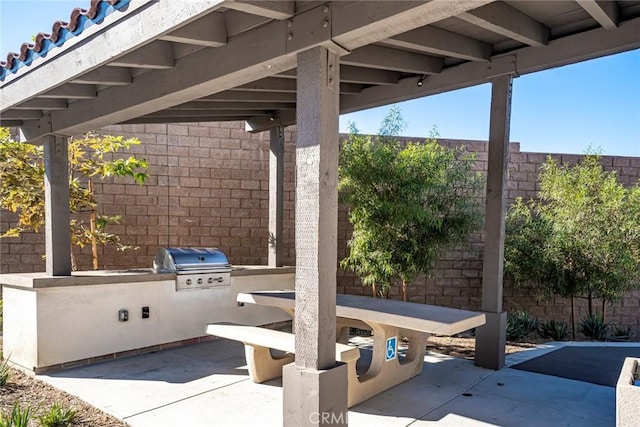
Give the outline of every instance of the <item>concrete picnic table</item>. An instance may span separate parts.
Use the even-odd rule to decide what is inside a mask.
[[[352,406],[370,398],[383,391],[422,373],[427,339],[430,334],[453,335],[483,325],[485,321],[485,314],[452,308],[393,300],[342,294],[337,294],[336,299],[336,323],[338,330],[338,340],[344,342],[348,327],[362,327],[373,330],[373,350],[371,363],[366,373],[358,376],[354,364],[348,368],[348,405]],[[295,302],[295,292],[290,290],[241,293],[237,294],[237,302],[277,307],[287,312],[294,318]],[[401,337],[407,338],[409,344],[404,357],[398,357],[398,344]]]

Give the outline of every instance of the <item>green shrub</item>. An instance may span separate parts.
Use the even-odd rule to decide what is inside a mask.
[[[525,311],[516,311],[518,312],[508,313],[506,328],[506,336],[508,341],[518,341],[523,339],[531,333],[537,330],[538,326],[538,321],[536,317]]]
[[[8,363],[8,358],[3,360],[0,363],[0,387],[4,387],[8,382],[10,373],[10,369]],[[0,354],[0,358],[2,357]]]
[[[407,287],[419,273],[430,273],[445,251],[460,243],[465,242],[470,234],[479,230],[482,224],[483,207],[480,202],[483,194],[483,179],[475,169],[475,155],[462,148],[448,148],[438,144],[434,137],[422,143],[403,142],[398,137],[406,125],[399,109],[394,106],[384,120],[377,138],[360,134],[355,126],[351,123],[349,137],[341,144],[339,166],[339,200],[348,207],[348,220],[353,226],[353,232],[347,246],[348,254],[340,263],[341,268],[353,271],[366,286],[371,286],[372,296],[386,296],[394,286],[400,287],[403,300],[407,300]]]
[[[604,322],[602,317],[597,315],[591,315],[589,314],[582,318],[580,322],[580,331],[588,338],[601,341],[605,340],[607,332],[608,326]]]
[[[624,340],[626,341],[630,339],[632,334],[631,327],[627,326],[626,327],[620,326],[612,326],[612,332],[611,336],[613,339],[620,340]]]
[[[567,340],[569,334],[568,330],[568,326],[565,322],[550,320],[546,322],[541,322],[538,328],[538,334],[543,338],[548,338],[552,339],[556,341],[560,341]]]
[[[70,425],[75,417],[76,411],[70,408],[66,409],[57,403],[54,403],[52,407],[44,414],[38,417],[38,421],[42,427],[66,427]]]
[[[28,406],[23,410],[17,401],[14,405],[10,416],[5,416],[5,414],[0,414],[0,427],[27,427],[31,417],[31,408]]]

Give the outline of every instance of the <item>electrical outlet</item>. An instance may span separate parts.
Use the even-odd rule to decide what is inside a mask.
[[[118,317],[119,321],[124,322],[128,321],[129,314],[127,309],[120,309],[118,313]]]
[[[142,307],[142,318],[145,319],[149,318],[150,316],[150,310],[148,306],[144,306],[146,307]]]

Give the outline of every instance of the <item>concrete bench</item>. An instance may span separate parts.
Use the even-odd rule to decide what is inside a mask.
[[[295,347],[295,336],[291,333],[259,327],[227,323],[214,323],[206,325],[206,334],[242,342],[245,347],[245,355],[250,377],[255,383],[261,383],[282,376],[282,367],[294,361]],[[356,372],[356,363],[360,356],[359,348],[340,343],[336,343],[336,360],[347,364],[350,371]],[[272,356],[270,349],[287,352],[280,356]]]

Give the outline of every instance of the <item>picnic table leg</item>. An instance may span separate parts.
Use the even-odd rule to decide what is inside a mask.
[[[370,330],[370,326],[359,320],[347,318],[337,317],[336,320],[336,332],[337,342],[345,344],[348,344],[349,338],[350,328],[357,328],[361,329]]]
[[[294,361],[294,354],[287,353],[279,357],[273,357],[269,348],[245,343],[245,356],[250,377],[255,383],[261,383],[282,376],[282,367]]]
[[[426,346],[428,338],[431,334],[410,330],[400,329],[399,331],[400,335],[408,339],[408,346],[405,358],[403,363],[414,363],[419,370],[416,373],[416,375],[420,374],[424,365],[424,359],[426,351]]]
[[[429,334],[410,330],[406,330],[391,326],[373,323],[369,323],[374,333],[373,351],[371,364],[367,372],[355,380],[356,374],[349,375],[349,407],[353,406],[370,398],[421,373],[423,366],[426,349],[426,342]],[[397,343],[403,336],[409,338],[409,344],[406,354],[401,360],[396,353],[394,358],[387,357],[387,340],[395,336]]]

